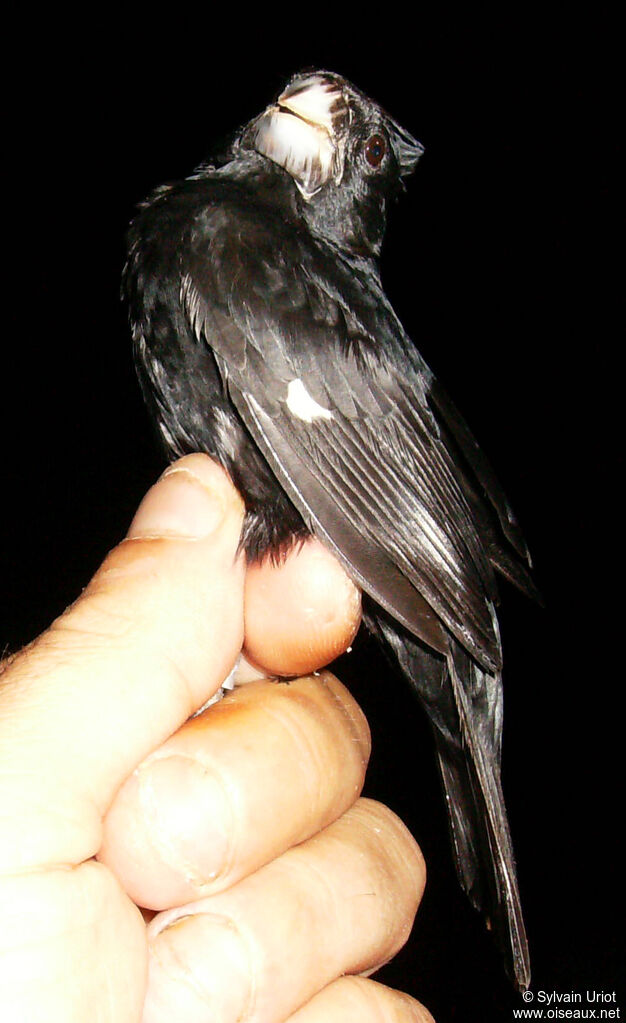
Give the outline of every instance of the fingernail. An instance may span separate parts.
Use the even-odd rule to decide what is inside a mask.
[[[231,852],[230,844],[234,829],[231,804],[221,780],[209,768],[186,756],[174,755],[150,760],[138,772],[141,801],[154,844],[165,862],[182,874],[188,882],[199,889],[214,881],[228,866]]]
[[[150,974],[143,1019],[175,1019],[179,1021],[251,1019],[256,990],[254,985],[255,971],[251,950],[254,942],[239,929],[236,919],[210,912],[197,912],[170,919],[163,928],[161,919],[150,930]]]
[[[213,533],[224,520],[231,505],[232,487],[223,470],[204,455],[193,455],[183,459],[171,466],[148,492],[139,506],[128,532],[128,538],[176,538],[201,539]]]

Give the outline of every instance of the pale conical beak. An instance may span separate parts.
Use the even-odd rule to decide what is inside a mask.
[[[343,174],[345,141],[350,119],[350,110],[339,81],[330,74],[319,73],[294,79],[279,97],[251,126],[251,141],[257,151],[282,167],[292,176],[304,198],[309,199],[331,179],[339,183]]]

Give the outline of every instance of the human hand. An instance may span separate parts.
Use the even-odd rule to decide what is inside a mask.
[[[411,836],[388,809],[359,797],[369,751],[367,724],[349,693],[328,673],[280,684],[256,680],[190,720],[228,675],[244,645],[260,666],[282,672],[311,670],[347,646],[359,620],[356,592],[339,567],[316,543],[288,559],[285,569],[247,570],[236,549],[244,509],[224,473],[204,456],[193,455],[175,464],[145,498],[125,540],[114,549],[78,601],[30,646],[3,664],[0,693],[0,1019],[18,1023],[152,1023],[206,1019],[316,1023],[321,1020],[430,1019],[425,1010],[409,997],[352,974],[372,972],[406,941],[424,883],[424,864]],[[137,905],[161,912],[143,917]],[[278,627],[278,598],[285,613]]]

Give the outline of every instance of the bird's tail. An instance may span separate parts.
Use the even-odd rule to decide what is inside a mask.
[[[504,955],[507,971],[518,988],[526,989],[530,982],[529,956],[516,875],[514,856],[500,780],[500,755],[502,716],[502,690],[499,677],[485,672],[452,637],[447,657],[433,653],[385,616],[376,613],[374,630],[383,637],[426,708],[434,733],[440,770],[447,804],[455,863],[460,882],[474,907],[482,913]]]

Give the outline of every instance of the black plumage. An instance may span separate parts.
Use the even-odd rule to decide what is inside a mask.
[[[500,778],[502,715],[501,648],[494,606],[497,598],[494,568],[532,595],[526,547],[505,496],[468,428],[405,333],[383,291],[377,264],[388,205],[421,155],[422,147],[373,102],[337,75],[317,71],[294,77],[275,103],[238,133],[224,161],[202,167],[185,181],[162,187],[143,205],[130,230],[124,285],[129,304],[137,364],[144,394],[171,458],[201,449],[219,459],[245,498],[247,512],[242,539],[248,558],[278,557],[297,539],[312,531],[328,545],[365,592],[365,618],[420,695],[432,724],[449,811],[457,873],[473,904],[486,914],[504,950],[509,970],[520,988],[529,984],[529,960]]]

